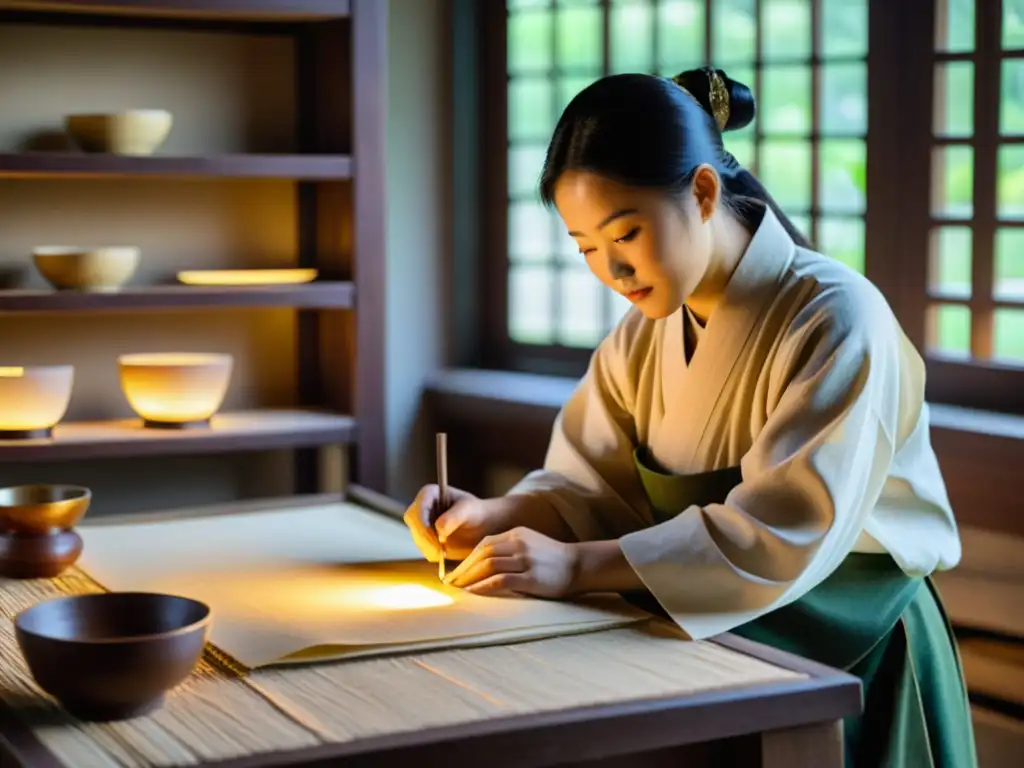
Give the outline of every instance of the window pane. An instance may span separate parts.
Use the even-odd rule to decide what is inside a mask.
[[[999,148],[998,153],[998,217],[1008,219],[1017,219],[1024,218],[1024,146],[1004,146]]]
[[[935,305],[930,308],[927,332],[927,346],[930,351],[949,356],[970,357],[971,314],[968,307],[955,305]]]
[[[553,89],[551,81],[547,78],[514,78],[509,81],[508,90],[508,132],[510,141],[534,140],[546,142],[550,138],[555,122],[553,107]]]
[[[562,111],[578,93],[598,79],[597,77],[566,77],[558,79],[558,89],[559,107],[558,112],[555,117],[555,123]],[[553,123],[547,137],[549,139],[554,127]]]
[[[514,341],[523,343],[548,344],[552,343],[552,330],[553,326],[552,309],[553,286],[555,282],[554,270],[548,267],[539,266],[520,266],[512,265],[509,272],[508,321],[509,336]]]
[[[868,45],[868,21],[867,0],[822,0],[822,53],[824,57],[847,56],[866,56]]]
[[[601,8],[597,6],[559,8],[557,15],[557,43],[558,65],[562,70],[589,72],[599,75],[603,64],[603,46],[602,35],[603,25]]]
[[[525,8],[529,8],[546,7],[551,5],[551,0],[507,0],[507,8],[510,12],[513,11]]]
[[[552,214],[538,202],[519,202],[510,204],[508,212],[508,235],[509,259],[514,262],[534,262],[550,260],[554,250]]]
[[[822,132],[826,134],[859,135],[866,133],[868,104],[867,95],[867,71],[865,63],[844,63],[842,64],[824,64],[821,68],[820,112]]]
[[[929,292],[934,294],[952,298],[970,298],[972,291],[972,231],[970,227],[962,226],[938,227],[932,231],[929,271]]]
[[[552,45],[552,15],[550,11],[541,9],[511,13],[508,20],[507,55],[508,70],[510,74],[522,72],[536,72],[550,69],[554,64]]]
[[[732,138],[732,134],[726,134],[724,141],[726,150],[732,154],[740,164],[747,168],[751,168],[754,160],[754,143],[752,140],[743,138],[739,139]]]
[[[712,24],[713,58],[716,67],[725,68],[734,62],[746,64],[754,60],[756,52],[756,33],[755,0],[712,0]]]
[[[858,218],[834,218],[822,217],[818,222],[818,242],[816,246],[823,254],[844,263],[860,273],[864,273],[864,221]]]
[[[811,156],[812,146],[809,141],[764,140],[762,144],[759,159],[759,175],[762,182],[784,210],[808,211],[811,207]]]
[[[611,55],[610,69],[613,73],[636,72],[652,73],[655,69],[653,58],[654,26],[653,5],[645,0],[615,0],[612,8],[610,49]]]
[[[810,2],[806,0],[762,0],[761,7],[762,12],[761,19],[763,27],[762,38],[764,42],[763,56],[765,60],[784,61],[796,61],[809,58],[811,54],[811,37]]]
[[[799,66],[765,67],[762,73],[762,91],[757,104],[763,132],[767,134],[777,133],[805,135],[810,133],[812,121],[811,76],[811,67],[806,65]]]
[[[546,145],[511,146],[509,150],[508,181],[509,195],[513,198],[534,198],[537,194],[539,179],[546,153]]]
[[[968,137],[973,134],[974,76],[974,66],[972,62],[951,62],[937,65],[935,69],[934,124],[933,128],[935,135],[949,137]]]
[[[560,276],[560,313],[558,325],[558,342],[566,346],[590,348],[596,346],[605,335],[604,308],[603,293],[607,290],[595,276],[584,266],[563,269]]]
[[[974,13],[974,0],[938,0],[936,7],[936,49],[940,51],[953,52],[968,52],[974,50],[974,32],[975,28]]]
[[[752,90],[755,83],[755,70],[750,64],[745,65],[739,63],[726,69],[721,68],[729,78],[736,82],[741,83]],[[737,131],[729,131],[726,135],[728,140],[738,139],[747,140],[752,140],[754,136],[754,125],[761,118],[757,117],[746,127]],[[763,105],[755,93],[756,108],[759,113]]]
[[[957,218],[970,218],[973,214],[973,148],[964,146],[951,146],[937,149],[933,152],[932,175],[932,212],[936,217]]]
[[[820,145],[820,205],[824,212],[863,213],[866,205],[866,146],[864,140],[854,139],[843,140],[821,140]]]
[[[705,48],[705,21],[704,0],[663,0],[659,3],[657,20],[658,54],[658,68],[661,73],[669,76],[677,74],[683,70],[707,64],[707,54]]]
[[[1002,0],[1003,15],[1002,36],[1002,48],[1007,49],[1019,49],[1024,48],[1024,3],[1019,0]]]
[[[784,210],[784,212],[798,232],[806,238],[810,238],[811,228],[811,220],[809,216],[802,213],[795,212],[795,208],[788,210]]]
[[[1021,135],[1024,131],[1024,61],[1018,60],[1005,60],[1002,64],[1001,93],[1000,106],[1000,132],[1004,135]]]
[[[994,334],[994,357],[1001,362],[1020,364],[1024,363],[1024,310],[1000,308],[995,311]]]
[[[559,264],[568,267],[586,266],[585,258],[580,252],[579,246],[576,242],[568,233],[558,214],[552,211],[555,244],[554,253]]]
[[[1024,301],[1024,230],[1016,228],[1003,228],[997,230],[995,245],[995,275],[994,296],[999,299],[1015,301]]]

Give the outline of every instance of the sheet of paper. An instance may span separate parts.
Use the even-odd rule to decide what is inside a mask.
[[[201,600],[213,608],[211,642],[249,668],[281,663],[294,663],[419,650],[490,644],[563,635],[626,624],[648,617],[614,596],[601,596],[575,603],[518,598],[489,598],[476,596],[439,583],[436,566],[423,560],[403,524],[348,502],[307,508],[138,524],[83,526],[84,552],[78,566],[109,591],[161,591]]]

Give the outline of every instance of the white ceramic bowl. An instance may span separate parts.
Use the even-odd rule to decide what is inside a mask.
[[[118,358],[121,386],[131,408],[150,426],[165,427],[190,426],[207,422],[220,408],[227,392],[233,365],[233,356],[224,354],[188,353],[148,353],[123,355]]]
[[[48,366],[0,366],[0,439],[19,437],[44,437],[66,415],[73,387],[74,367],[69,365]]]
[[[93,114],[73,114],[65,116],[65,127],[72,140],[82,151],[92,153],[108,153],[135,156],[150,156],[163,144],[170,132],[173,122],[173,115],[166,110],[152,109],[131,109],[115,113]]]
[[[105,292],[117,290],[130,280],[139,263],[140,249],[136,247],[118,246],[87,248],[67,246],[41,246],[33,249],[33,260],[40,274],[57,290],[76,290],[92,292]]]

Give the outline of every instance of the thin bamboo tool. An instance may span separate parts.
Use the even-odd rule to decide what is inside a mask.
[[[448,510],[448,481],[447,458],[447,434],[442,432],[436,434],[436,449],[437,481],[439,489],[438,507],[437,512],[439,516]],[[442,582],[445,577],[445,557],[444,546],[439,542],[440,549],[439,558],[439,578]]]

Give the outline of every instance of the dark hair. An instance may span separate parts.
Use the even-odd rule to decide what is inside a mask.
[[[699,166],[706,163],[715,168],[723,182],[722,201],[732,207],[753,230],[760,218],[763,204],[771,208],[796,243],[809,248],[809,242],[787,218],[760,181],[723,148],[722,132],[747,127],[755,116],[755,103],[750,88],[729,78],[723,71],[704,68],[685,72],[671,79],[641,74],[618,74],[597,80],[574,97],[560,117],[547,152],[540,183],[541,200],[552,206],[556,181],[567,169],[588,171],[630,186],[661,189],[677,196],[687,191]]]

